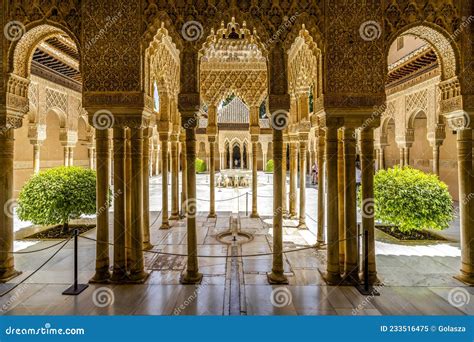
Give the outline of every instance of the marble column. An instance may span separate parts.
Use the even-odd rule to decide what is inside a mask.
[[[33,170],[34,174],[35,174],[39,173],[40,169],[40,143],[36,143],[38,142],[34,143],[33,144]]]
[[[317,152],[318,176],[318,212],[317,239],[317,245],[324,245],[326,240],[325,227],[325,168],[324,164],[325,148],[325,131],[319,128],[318,137],[318,148]]]
[[[132,254],[131,243],[132,237],[131,233],[132,229],[132,223],[133,223],[131,214],[132,202],[132,187],[131,182],[132,178],[131,143],[131,133],[129,127],[125,131],[125,193],[126,223],[126,234],[125,238],[126,250],[127,269],[130,269],[132,266]]]
[[[265,171],[266,166],[267,162],[267,154],[265,153],[263,153],[263,170]]]
[[[73,146],[69,146],[68,153],[68,157],[69,161],[68,164],[69,166],[73,166],[74,164],[74,157],[73,159],[74,152],[74,148]]]
[[[345,250],[344,271],[344,277],[347,282],[351,284],[356,284],[359,282],[358,255],[359,255],[358,248],[357,210],[356,180],[355,166],[356,156],[356,141],[353,128],[344,128],[343,142],[344,146],[344,196],[344,205],[345,238],[344,245]]]
[[[149,193],[150,161],[150,140],[152,131],[152,127],[148,127],[143,130],[143,150],[142,154],[143,158],[142,179],[143,191],[142,189],[143,194],[142,198],[143,204],[143,247],[146,251],[154,247],[151,243],[150,226],[150,212],[149,197]]]
[[[161,148],[162,156],[162,215],[161,213],[162,219],[162,223],[159,229],[169,229],[170,227],[169,223],[168,202],[168,143],[169,133],[165,132],[166,133],[160,133]]]
[[[130,281],[134,283],[143,283],[147,278],[149,274],[144,271],[143,242],[143,173],[142,169],[148,167],[143,167],[143,128],[139,127],[130,127],[131,153],[132,170],[131,189],[132,202],[131,211],[132,223],[133,221],[131,232],[131,254],[132,260],[129,277]]]
[[[69,160],[70,162],[69,155],[69,148],[68,146],[64,146],[63,149],[63,166],[69,166]]]
[[[181,141],[181,173],[182,181],[181,183],[182,187],[181,198],[181,212],[182,218],[186,216],[187,191],[187,168],[186,147],[185,134],[182,133],[181,136],[182,136]]]
[[[0,204],[2,209],[0,216],[0,282],[6,282],[20,274],[14,267],[14,258],[12,253],[14,237],[13,226],[13,193],[14,153],[14,133],[13,128],[1,127],[0,142]]]
[[[109,156],[110,152],[109,129],[96,129],[95,137],[96,141],[97,170],[96,181],[96,205],[97,209],[96,222],[96,259],[95,274],[91,280],[91,282],[103,283],[108,281],[110,277],[109,266],[109,213],[107,209],[109,201],[109,177],[110,173]]]
[[[210,159],[209,167],[210,187],[210,199],[209,206],[210,204],[208,218],[214,218],[216,217],[215,206],[215,151],[216,147],[215,145],[216,137],[212,135],[211,135],[207,137],[209,141]]]
[[[285,219],[288,215],[287,194],[287,186],[286,182],[287,176],[287,144],[284,140],[283,146],[282,161],[282,195],[283,193],[282,202],[282,210],[283,216]]]
[[[380,161],[379,170],[381,170],[385,169],[385,147],[381,145],[379,159]]]
[[[406,146],[404,149],[404,166],[409,166],[410,164],[410,147]]]
[[[344,271],[345,253],[345,222],[344,197],[345,193],[344,174],[345,169],[344,162],[344,132],[341,128],[338,132],[338,147],[337,170],[338,194],[338,220],[339,242],[339,259],[341,270],[341,275]]]
[[[433,172],[434,174],[439,176],[440,175],[439,170],[440,172],[440,148],[439,144],[435,143],[435,144],[433,147]]]
[[[374,201],[374,133],[373,128],[367,127],[363,129],[362,128],[360,137],[361,141],[361,176],[362,194],[361,198],[362,204],[362,230],[363,232],[367,231],[369,239],[368,249],[369,253],[369,280],[370,284],[374,284],[377,280],[375,256],[375,220],[373,211]]]
[[[172,203],[171,210],[171,216],[168,218],[171,220],[179,220],[179,170],[178,147],[178,134],[172,134],[171,141],[171,199]]]
[[[281,185],[283,181],[282,176],[283,137],[283,133],[281,130],[273,129],[273,158],[274,162],[273,185],[273,252],[272,271],[267,276],[268,282],[271,284],[288,284],[288,280],[284,273],[283,256],[283,227],[282,204],[283,194]]]
[[[289,206],[289,216],[294,219],[297,218],[296,206],[297,202],[296,200],[297,198],[296,192],[297,190],[297,173],[298,165],[297,167],[298,153],[298,145],[294,142],[290,142],[290,183]]]
[[[399,148],[400,156],[400,161],[399,163],[400,167],[404,167],[405,165],[405,157],[404,148],[400,147],[402,148]]]
[[[114,237],[114,256],[113,271],[111,281],[116,282],[124,282],[127,278],[126,251],[126,207],[125,170],[125,132],[123,127],[119,126],[115,126],[113,130],[114,171],[114,198],[113,202],[114,210],[113,233]]]
[[[258,136],[252,136],[251,138],[252,150],[252,210],[250,216],[252,218],[259,218],[258,209],[257,211],[258,191],[258,177],[257,166],[258,144]]]
[[[472,153],[473,149],[473,130],[469,128],[457,130],[458,170],[459,194],[460,222],[461,244],[461,263],[460,274],[456,278],[470,285],[474,284],[474,201],[471,197],[474,192],[473,161]]]
[[[338,127],[334,126],[327,126],[326,131],[325,152],[328,194],[327,195],[327,221],[328,225],[327,238],[327,269],[325,277],[326,281],[332,285],[339,284],[341,280],[340,272],[339,253],[339,235],[338,190]]]
[[[187,249],[187,265],[185,273],[181,277],[180,282],[183,284],[193,284],[200,283],[202,279],[202,275],[199,271],[197,254],[198,254],[197,246],[196,217],[197,213],[196,192],[196,172],[195,168],[196,154],[196,129],[197,121],[194,117],[183,117],[183,126],[186,131],[186,144],[187,174]]]
[[[94,168],[94,149],[93,147],[89,147],[88,150],[88,159],[89,167],[92,171]]]
[[[306,202],[306,164],[307,140],[300,140],[299,145],[299,188],[299,193],[300,197],[299,204],[299,221],[298,228],[303,229],[307,229],[306,222],[305,206]]]

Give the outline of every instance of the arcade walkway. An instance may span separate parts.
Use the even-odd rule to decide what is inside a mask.
[[[385,285],[378,288],[381,297],[363,297],[353,286],[326,286],[319,271],[325,269],[326,251],[311,248],[285,254],[285,271],[291,283],[287,286],[269,286],[265,275],[271,268],[272,234],[271,215],[271,177],[259,174],[259,206],[262,219],[252,219],[245,217],[246,190],[223,189],[216,192],[218,219],[207,219],[208,180],[206,175],[198,175],[198,237],[199,255],[228,256],[228,257],[199,258],[200,270],[204,275],[201,285],[181,285],[178,278],[185,267],[185,257],[178,255],[186,253],[186,230],[184,221],[172,221],[173,227],[169,230],[159,230],[160,220],[157,209],[161,207],[161,184],[159,178],[152,178],[150,191],[151,201],[152,242],[155,246],[154,250],[170,254],[146,253],[146,269],[152,273],[144,285],[91,285],[78,297],[64,296],[60,293],[72,282],[73,244],[69,243],[45,266],[24,283],[0,299],[1,313],[11,315],[68,315],[72,314],[91,315],[164,315],[336,315],[453,315],[474,314],[474,289],[466,287],[451,277],[458,269],[460,251],[458,243],[445,243],[417,245],[401,245],[382,239],[376,244],[379,275]],[[309,230],[295,229],[296,221],[285,220],[284,248],[290,250],[308,247],[315,243],[315,223],[308,219]],[[95,241],[79,239],[79,280],[85,284],[94,273],[95,261]],[[53,254],[60,246],[36,253],[16,255],[18,269],[25,271],[15,282],[27,276]],[[230,224],[253,235],[253,240],[238,246],[225,245],[216,239],[216,235],[229,229]],[[307,187],[308,214],[316,216],[316,189]],[[27,250],[34,250],[53,245],[57,241],[44,241],[31,246]],[[0,291],[6,291],[12,284],[1,284]],[[467,295],[461,305],[454,299]],[[95,230],[84,235],[94,239]],[[258,256],[239,257],[239,255],[267,254]],[[238,199],[226,200],[240,195]]]

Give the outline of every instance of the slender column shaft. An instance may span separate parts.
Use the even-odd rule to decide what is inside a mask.
[[[94,155],[93,148],[88,148],[88,161],[89,167],[90,169],[94,169]]]
[[[0,282],[5,282],[19,274],[14,268],[14,260],[12,252],[13,250],[13,203],[13,182],[14,160],[14,132],[12,128],[8,128],[2,127],[2,134],[0,134],[0,204],[3,209],[0,214]]]
[[[462,129],[457,131],[458,163],[459,195],[460,219],[461,241],[461,266],[460,273],[457,278],[469,284],[474,284],[474,206],[474,202],[471,198],[474,191],[473,160],[472,156],[473,146],[473,142],[472,129]]]
[[[258,142],[259,141],[252,141],[252,208],[251,217],[254,218],[258,218],[259,216],[257,209],[258,193],[257,194],[258,188],[258,181],[257,164]],[[258,140],[258,136],[252,139]]]
[[[186,147],[186,143],[184,139],[181,143],[182,145],[181,150],[182,150],[181,154],[182,170],[181,172],[182,176],[182,195],[181,199],[182,203],[182,215],[186,215],[187,192],[187,168]]]
[[[328,230],[327,235],[328,244],[327,247],[327,270],[326,279],[329,284],[338,284],[341,279],[340,275],[339,254],[338,205],[338,159],[338,144],[337,127],[327,127],[326,132],[326,155],[327,181],[328,190],[327,199]]]
[[[196,144],[195,127],[190,127],[185,124],[186,132],[186,147],[187,169],[187,194],[188,198],[187,203],[187,254],[188,254],[186,271],[181,278],[182,283],[198,283],[202,280],[202,275],[199,271],[197,253],[197,243],[196,220],[197,211],[196,194],[196,175],[195,171],[196,149]]]
[[[143,249],[150,249],[154,246],[151,244],[150,227],[150,216],[149,193],[150,161],[150,142],[151,128],[145,128],[143,136],[143,162],[142,175],[143,195],[142,199],[143,203]]]
[[[410,164],[410,149],[409,147],[405,147],[404,150],[404,166],[409,166]]]
[[[298,149],[296,143],[290,141],[290,188],[289,203],[290,217],[295,218],[297,214],[296,213],[297,195],[296,197],[297,185],[297,171]]]
[[[281,185],[282,183],[282,165],[283,143],[283,135],[281,130],[273,129],[273,158],[274,162],[273,185],[273,254],[272,272],[268,274],[268,279],[269,283],[288,283],[288,278],[284,275],[283,256],[282,252],[283,250],[283,232],[282,201],[283,194]]]
[[[318,144],[317,158],[318,170],[318,215],[317,238],[317,244],[321,245],[325,243],[325,193],[324,187],[325,179],[324,175],[325,173],[324,161],[325,147],[325,134],[324,130],[319,129]]]
[[[210,141],[209,140],[210,156],[209,170],[210,174],[210,201],[209,203],[210,205],[208,218],[209,216],[211,218],[216,217],[215,208],[215,140],[214,142],[215,137],[212,137]]]
[[[173,137],[173,139],[171,142],[171,188],[172,192],[171,196],[172,206],[171,215],[170,219],[175,220],[179,220],[179,172],[178,167],[179,169],[178,150],[178,144],[177,137]]]
[[[338,194],[338,214],[339,246],[339,260],[342,274],[344,272],[345,250],[345,228],[344,197],[345,193],[344,182],[344,152],[343,135],[343,131],[341,128],[338,132],[338,147],[337,170]]]
[[[112,278],[111,279],[118,282],[123,281],[126,277],[127,268],[126,261],[126,211],[125,204],[126,206],[125,173],[125,132],[123,127],[117,126],[113,130],[114,169],[114,225],[114,262]]]
[[[33,145],[33,168],[34,174],[35,174],[39,173],[40,169],[40,144],[36,143],[34,144]]]
[[[405,157],[404,148],[399,148],[400,156],[400,167],[404,167],[405,165]]]
[[[69,148],[68,146],[64,146],[63,149],[63,165],[65,166],[69,166]]]
[[[68,157],[69,159],[68,165],[71,166],[75,165],[74,164],[74,157],[73,159],[74,153],[74,147],[70,146],[69,149]]]
[[[377,279],[375,257],[375,221],[373,212],[374,198],[374,140],[373,129],[369,127],[361,130],[361,170],[362,192],[362,225],[363,231],[368,231],[369,243],[368,247],[369,255],[369,281],[371,284],[375,283]]]
[[[356,176],[355,171],[356,149],[356,142],[354,134],[354,129],[350,128],[344,128],[344,188],[345,192],[344,197],[344,207],[345,239],[344,243],[345,249],[345,260],[344,271],[346,279],[347,280],[352,283],[358,283],[358,237],[357,224],[356,201]]]
[[[440,172],[439,173],[440,159],[440,148],[438,144],[434,144],[436,145],[433,148],[433,173],[439,176]]]
[[[131,149],[130,129],[127,128],[125,131],[125,145],[126,149],[125,156],[125,191],[126,195],[125,199],[126,217],[126,234],[125,241],[126,245],[127,265],[127,269],[131,269],[132,263],[132,252],[131,245],[132,237],[131,233],[132,229],[132,218],[131,214],[132,198],[132,188],[131,184],[132,174]]]
[[[108,200],[110,167],[109,162],[110,147],[109,144],[109,133],[108,129],[96,129],[96,135],[95,133],[96,143],[97,166],[96,197],[96,204],[97,212],[96,219],[97,223],[96,248],[96,272],[92,280],[94,282],[106,282],[110,278],[109,267],[109,231]]]
[[[380,149],[380,168],[378,169],[385,169],[385,149],[386,148],[382,147]]]
[[[144,270],[143,245],[143,175],[142,171],[143,167],[143,129],[139,127],[130,127],[131,141],[131,147],[132,177],[131,183],[132,199],[131,214],[132,218],[131,243],[132,250],[131,254],[133,262],[130,269],[130,273],[129,277],[132,282],[142,282],[146,279],[148,275]]]
[[[287,143],[285,142],[283,143],[282,160],[282,192],[283,196],[282,199],[282,209],[283,217],[285,217],[288,215],[287,196],[287,186],[286,182],[287,176]]]
[[[299,212],[299,228],[306,228],[306,216],[305,212],[306,196],[306,167],[307,145],[307,141],[300,141],[299,146],[299,158],[300,168],[299,166],[300,172],[299,185],[300,191],[299,189],[300,200],[299,207],[300,205]]]
[[[163,133],[165,134],[160,134],[161,147],[162,157],[162,213],[162,224],[160,229],[170,229],[169,223],[168,202],[168,133]]]

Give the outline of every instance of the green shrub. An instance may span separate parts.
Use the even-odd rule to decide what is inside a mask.
[[[206,163],[201,159],[197,158],[196,157],[195,165],[196,173],[201,173],[206,171],[207,169]]]
[[[274,172],[274,163],[273,159],[271,159],[267,161],[265,168],[265,172]]]
[[[453,219],[453,201],[446,184],[433,174],[428,174],[410,167],[401,168],[397,167],[377,172],[374,179],[374,191],[375,219],[386,223],[396,225],[400,231],[407,232],[412,230],[431,229],[442,230],[447,228]]]
[[[62,224],[65,232],[69,229],[68,224],[71,219],[77,218],[84,214],[96,214],[96,174],[93,170],[76,167],[57,167],[41,172],[30,179],[24,186],[19,194],[17,214],[20,219],[40,225],[47,225]]]

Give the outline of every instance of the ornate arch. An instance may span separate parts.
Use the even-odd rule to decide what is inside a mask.
[[[426,41],[433,47],[441,65],[441,80],[444,81],[452,78],[458,76],[460,62],[459,51],[457,46],[448,32],[441,27],[434,24],[424,22],[422,23],[415,23],[402,27],[389,37],[387,47],[386,56],[388,56],[388,50],[396,38],[405,35],[413,35]]]

